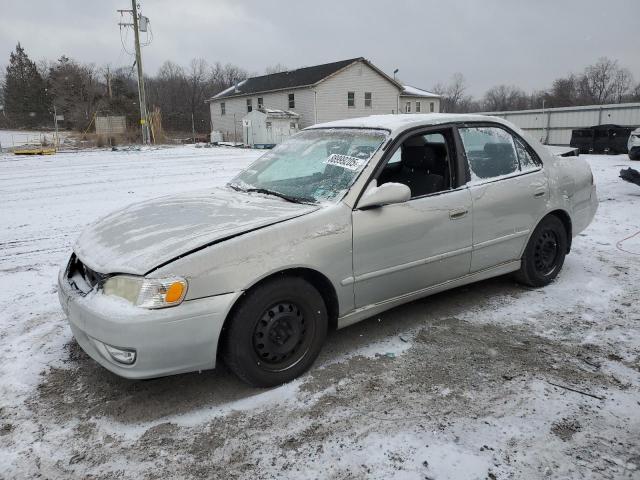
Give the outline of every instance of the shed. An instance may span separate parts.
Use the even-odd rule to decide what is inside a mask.
[[[243,143],[254,148],[271,148],[299,131],[299,114],[291,111],[264,108],[253,110],[243,117],[242,121],[243,135]]]
[[[115,135],[124,134],[126,131],[126,116],[96,116],[95,120],[95,124],[96,134],[101,135]]]

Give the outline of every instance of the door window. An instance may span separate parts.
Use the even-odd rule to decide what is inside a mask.
[[[401,183],[407,185],[411,191],[411,199],[451,189],[451,176],[450,159],[454,158],[451,152],[447,138],[451,138],[451,131],[447,131],[414,135],[405,140],[394,152],[378,177],[378,184],[391,183]]]
[[[471,173],[472,181],[480,181],[513,174],[519,171],[520,167],[513,136],[505,130],[495,127],[474,127],[472,128],[460,128],[459,130],[465,150]]]
[[[519,161],[521,171],[526,171],[533,170],[539,168],[540,163],[531,151],[519,138],[514,138]]]

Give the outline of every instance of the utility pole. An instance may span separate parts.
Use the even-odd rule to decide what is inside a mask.
[[[144,145],[150,143],[150,138],[148,122],[148,116],[147,112],[142,60],[139,35],[139,20],[136,0],[132,0],[132,10],[117,10],[121,13],[126,12],[131,13],[133,20],[133,24],[124,23],[120,23],[120,26],[132,26],[134,31],[135,49],[136,64],[137,68],[140,116],[140,123],[142,131],[142,141]]]
[[[113,97],[112,92],[111,78],[110,65],[107,65],[106,70],[107,91],[108,96],[111,101]]]

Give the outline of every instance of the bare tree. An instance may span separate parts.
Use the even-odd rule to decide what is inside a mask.
[[[587,67],[584,72],[583,89],[587,95],[589,95],[594,103],[603,104],[611,101],[615,87],[614,86],[615,79],[619,69],[618,64],[616,60],[612,60],[606,57],[601,57],[596,63]]]
[[[626,95],[628,94],[633,83],[633,76],[629,69],[625,68],[620,68],[616,73],[613,80],[613,100],[617,103],[622,103]]]
[[[277,63],[277,64],[269,66],[265,69],[265,74],[268,75],[284,72],[289,70],[288,67],[280,63]]]
[[[529,98],[525,92],[516,86],[498,85],[487,91],[484,98],[484,109],[490,111],[502,111],[526,109],[529,105]]]
[[[466,88],[466,81],[464,75],[458,72],[452,76],[450,81],[446,86],[440,83],[435,85],[433,88],[434,92],[441,96],[441,111],[453,113],[457,112],[468,111],[473,99],[469,96],[465,95]]]
[[[57,62],[50,65],[47,80],[49,93],[52,97],[58,113],[63,114],[65,118],[65,124],[74,128],[83,129],[90,125],[103,96],[104,88],[98,77],[98,70],[94,64],[81,64],[64,55],[59,58]]]
[[[146,79],[147,89],[147,95],[149,104],[152,108],[159,107],[162,113],[163,123],[163,128],[167,130],[180,131],[186,131],[190,130],[190,116],[188,112],[190,108],[190,103],[188,97],[188,88],[186,75],[182,66],[170,61],[165,61],[160,67],[156,76],[152,78]]]
[[[249,76],[246,70],[243,69],[232,64],[227,64],[223,66],[220,62],[216,62],[210,71],[209,84],[210,94],[214,95],[244,80]]]
[[[629,101],[636,102],[640,101],[640,83],[638,83],[633,89],[630,93],[629,97]]]
[[[579,80],[575,75],[571,74],[565,77],[554,80],[551,88],[544,96],[546,105],[550,107],[561,107],[570,106],[578,104],[579,98],[579,88],[578,86]]]

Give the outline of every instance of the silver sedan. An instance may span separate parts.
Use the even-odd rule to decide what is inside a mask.
[[[510,123],[497,118],[468,115],[429,114],[372,116],[312,126],[271,150],[221,188],[161,198],[134,205],[103,218],[81,234],[69,261],[59,274],[59,297],[76,340],[91,357],[116,374],[130,378],[146,378],[214,368],[218,356],[244,381],[257,386],[274,386],[299,376],[311,366],[320,351],[328,328],[341,328],[385,310],[434,293],[487,278],[512,273],[518,281],[537,288],[548,284],[559,274],[573,238],[590,224],[597,207],[596,189],[589,166],[580,157],[559,158]]]

